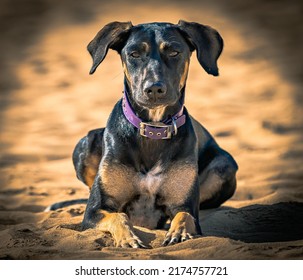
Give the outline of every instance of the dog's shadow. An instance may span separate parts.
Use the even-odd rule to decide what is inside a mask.
[[[273,242],[299,240],[303,238],[303,203],[293,202],[284,202],[271,205],[260,205],[258,204],[236,209],[236,208],[223,207],[215,209],[200,211],[200,223],[204,236],[210,236],[225,237],[246,242],[256,243],[265,242]]]

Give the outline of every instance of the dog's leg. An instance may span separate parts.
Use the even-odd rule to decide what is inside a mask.
[[[195,163],[190,159],[186,160],[183,160],[179,162],[175,162],[173,166],[167,171],[167,181],[164,182],[162,190],[165,192],[165,203],[167,206],[167,212],[171,220],[170,228],[165,237],[163,244],[165,246],[174,244],[201,235],[201,229],[199,223],[199,189],[197,169]]]
[[[103,210],[102,208],[105,195],[102,194],[101,187],[102,183],[99,175],[97,175],[93,184],[91,190],[89,198],[85,212],[84,217],[82,224],[82,229],[84,230],[90,228],[96,228],[102,231],[110,233],[114,239],[116,248],[117,247],[148,248],[143,243],[135,234],[133,230],[133,227],[127,215],[124,213],[111,212]]]
[[[78,143],[75,148],[73,154],[73,161],[77,176],[77,178],[91,188],[92,185],[96,176],[101,159],[102,155],[102,144],[103,138],[104,128],[100,128],[102,129],[98,129],[90,131],[87,136],[83,137]]]
[[[219,156],[214,157],[212,161],[208,165],[199,175],[200,187],[200,209],[216,208],[220,206],[224,202],[228,199],[234,194],[236,187],[236,179],[235,175],[237,170],[237,165],[230,155],[221,150],[223,154]]]
[[[104,128],[103,128],[90,131],[87,136],[83,137],[78,143],[75,148],[73,154],[73,162],[76,172],[77,178],[85,184],[91,189],[93,183],[97,173],[98,169],[102,156],[102,142],[103,138]],[[46,207],[45,212],[52,211],[65,207],[73,205],[87,203],[87,199],[73,199],[75,200],[70,200],[58,202]]]

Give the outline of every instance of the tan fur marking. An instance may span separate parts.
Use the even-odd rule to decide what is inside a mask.
[[[122,213],[110,213],[104,210],[100,210],[100,221],[97,226],[98,229],[104,232],[109,232],[112,236],[115,242],[115,247],[132,247],[137,248],[141,245],[142,241],[135,235],[133,231],[133,227],[130,222],[126,214]]]
[[[131,78],[127,68],[125,64],[125,63],[122,64],[123,66],[124,73],[128,81],[131,82]]]
[[[184,70],[181,77],[180,82],[180,88],[181,90],[184,86],[186,82],[188,74],[189,65],[189,61],[186,61],[184,66]]]
[[[88,189],[91,190],[91,188],[94,182],[95,177],[97,173],[97,170],[93,168],[89,167],[86,167],[84,173],[84,177],[86,185],[90,188]]]
[[[149,112],[149,117],[150,121],[156,122],[160,122],[163,118],[164,113],[166,108],[166,106],[162,106],[164,107],[160,107],[155,109],[150,109]]]
[[[184,203],[184,199],[186,198],[188,193],[191,189],[197,178],[197,167],[192,164],[186,164],[185,162],[181,162],[177,164],[174,164],[172,168],[168,170],[167,175],[167,179],[163,187],[169,190],[173,190],[175,191],[166,192],[170,195],[165,199],[170,203],[178,205],[182,205]]]
[[[189,213],[185,212],[180,212],[176,214],[171,223],[170,229],[166,235],[166,238],[169,238],[170,240],[177,239],[177,240],[181,239],[181,241],[184,241],[188,239],[192,239],[193,237],[197,235],[196,227],[195,224],[195,220]]]
[[[207,179],[200,180],[203,182],[200,185],[200,197],[199,202],[202,203],[213,197],[215,193],[219,193],[222,188],[223,183],[223,179],[221,178],[216,174],[206,174],[209,175],[205,178]]]
[[[95,177],[98,171],[98,169],[100,162],[100,157],[94,156],[95,155],[90,155],[90,156],[86,158],[85,163],[84,177],[85,181],[89,188],[91,190]]]
[[[178,212],[172,221],[170,229],[170,231],[176,232],[177,231],[185,231],[190,234],[194,235],[198,233],[196,231],[195,220],[189,213],[185,212]]]
[[[100,168],[99,172],[105,192],[110,196],[116,198],[114,199],[121,203],[131,198],[134,192],[133,190],[134,186],[134,181],[133,181],[136,176],[136,172],[130,168],[125,166],[122,164],[114,164],[112,163],[109,165],[104,162]]]

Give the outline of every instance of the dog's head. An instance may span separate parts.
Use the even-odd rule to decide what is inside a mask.
[[[132,99],[141,107],[148,109],[152,109],[160,107],[171,106],[177,103],[185,86],[187,77],[190,57],[192,52],[196,50],[198,60],[207,73],[217,76],[218,74],[217,60],[221,53],[223,48],[223,41],[218,32],[210,27],[196,23],[191,23],[183,21],[179,21],[177,25],[169,23],[152,23],[133,26],[130,22],[113,22],[108,24],[100,30],[93,40],[88,44],[88,50],[93,59],[93,65],[89,74],[93,74],[98,66],[104,59],[109,48],[118,51],[121,57],[125,75],[126,84],[132,96]]]

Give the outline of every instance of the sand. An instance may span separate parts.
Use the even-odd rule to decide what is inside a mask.
[[[265,4],[261,1],[216,1],[189,1],[183,2],[143,1],[113,1],[109,4],[102,4],[96,0],[82,1],[44,1],[28,0],[24,7],[20,1],[2,1],[0,12],[2,36],[0,50],[1,71],[0,82],[1,119],[0,190],[0,259],[303,259],[303,133],[302,38],[297,34],[302,34],[301,4],[294,1],[276,1]],[[137,235],[154,248],[149,250],[115,248],[109,235],[93,229],[80,231],[85,205],[78,205],[51,212],[42,212],[49,204],[63,200],[88,197],[88,189],[76,179],[71,159],[73,149],[78,140],[90,130],[105,125],[112,108],[121,95],[123,87],[123,73],[119,56],[112,50],[93,76],[88,75],[92,60],[86,50],[86,45],[104,24],[116,20],[137,23],[159,21],[176,22],[180,19],[204,23],[218,29],[225,41],[225,47],[219,62],[220,76],[216,78],[205,74],[193,53],[187,85],[186,105],[191,114],[197,119],[215,136],[218,143],[233,155],[239,165],[238,186],[235,195],[220,208],[200,212],[200,221],[204,237],[167,247],[160,247],[166,231],[136,228]]]

